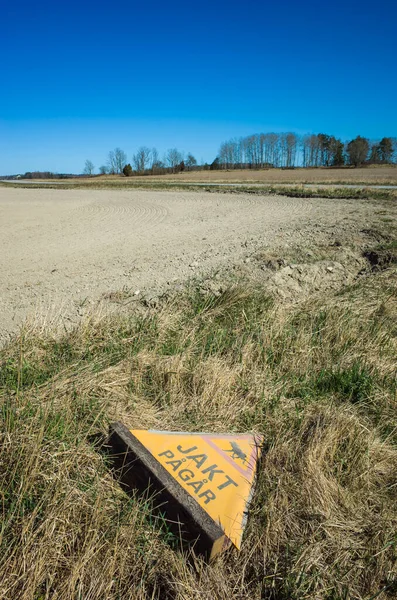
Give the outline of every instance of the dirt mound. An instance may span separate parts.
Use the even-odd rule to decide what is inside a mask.
[[[305,294],[321,291],[333,290],[347,284],[351,283],[357,274],[347,269],[348,268],[340,263],[332,261],[322,261],[314,264],[303,264],[289,265],[282,268],[269,280],[268,287],[272,292],[284,299],[295,299],[300,297]]]

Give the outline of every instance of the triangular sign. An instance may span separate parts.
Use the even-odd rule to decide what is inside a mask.
[[[248,504],[251,496],[254,481],[256,464],[260,456],[261,437],[248,434],[228,434],[224,435],[196,433],[182,433],[148,430],[132,430],[131,433],[167,471],[183,489],[187,491],[224,532],[227,539],[239,549],[245,524]]]

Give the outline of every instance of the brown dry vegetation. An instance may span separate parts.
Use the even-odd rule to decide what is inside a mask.
[[[220,182],[224,183],[231,182],[252,183],[273,184],[277,183],[284,184],[316,183],[333,184],[341,183],[354,184],[397,184],[397,166],[373,166],[375,167],[347,168],[308,168],[282,169],[276,168],[260,170],[225,170],[191,171],[186,171],[177,175],[157,176],[152,180],[162,179],[166,180],[201,182]]]
[[[0,598],[24,600],[74,599],[269,599],[386,600],[397,595],[397,405],[396,390],[397,302],[396,245],[389,232],[380,246],[366,249],[368,268],[352,286],[339,288],[334,293],[310,295],[295,305],[274,300],[265,290],[244,281],[216,296],[193,287],[153,308],[144,307],[128,315],[89,319],[63,336],[26,327],[0,354],[1,418],[0,485],[2,505]],[[91,435],[106,432],[109,422],[117,419],[132,427],[195,431],[258,431],[265,435],[264,451],[242,552],[230,551],[208,566],[192,555],[188,561],[166,526],[155,521],[145,501],[125,496],[110,475],[106,459],[96,451]]]
[[[373,165],[365,167],[361,167],[325,168],[327,167],[286,169],[276,168],[262,169],[185,171],[177,174],[124,177],[123,175],[97,175],[93,177],[83,177],[68,179],[33,180],[29,185],[37,184],[38,186],[48,184],[68,186],[130,186],[141,184],[180,183],[228,183],[261,184],[265,186],[278,185],[323,184],[332,186],[337,184],[366,185],[397,185],[397,165]],[[2,185],[12,185],[12,181],[7,183]]]
[[[305,183],[316,184],[336,184],[341,183],[352,184],[397,185],[397,166],[393,165],[377,166],[350,168],[305,168],[287,169],[273,168],[269,169],[220,170],[185,171],[176,175],[134,176],[132,180],[146,182],[152,181],[177,182],[247,183],[274,184],[300,184]],[[130,184],[131,179],[113,175],[105,175],[94,178],[103,181],[114,181],[121,180]],[[93,180],[83,179],[88,182]]]

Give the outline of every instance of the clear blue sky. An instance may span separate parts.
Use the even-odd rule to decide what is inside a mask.
[[[51,170],[57,172],[81,172],[87,157],[97,166],[105,163],[107,152],[117,146],[125,150],[129,159],[139,145],[156,146],[162,154],[169,146],[192,152],[198,160],[213,161],[221,141],[232,137],[263,131],[326,132],[345,139],[361,134],[373,138],[397,134],[397,0],[335,0],[326,2],[309,0],[266,0],[183,2],[94,2],[90,0],[51,2],[24,0],[14,2],[3,0],[1,12],[0,174],[24,172],[28,170]]]

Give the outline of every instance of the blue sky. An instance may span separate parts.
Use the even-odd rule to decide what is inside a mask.
[[[97,166],[105,163],[108,151],[119,145],[130,158],[139,145],[157,146],[161,154],[170,146],[192,152],[198,160],[212,161],[221,142],[228,138],[263,131],[326,132],[345,139],[361,134],[374,139],[386,135],[397,136],[397,1],[350,0],[326,2],[304,0],[227,2],[223,0],[190,4],[186,1],[112,3],[70,0],[66,2],[22,1],[18,3],[3,0],[0,45],[1,58],[0,125],[0,174],[24,172],[28,170],[51,170],[55,172],[81,172],[87,157]]]

